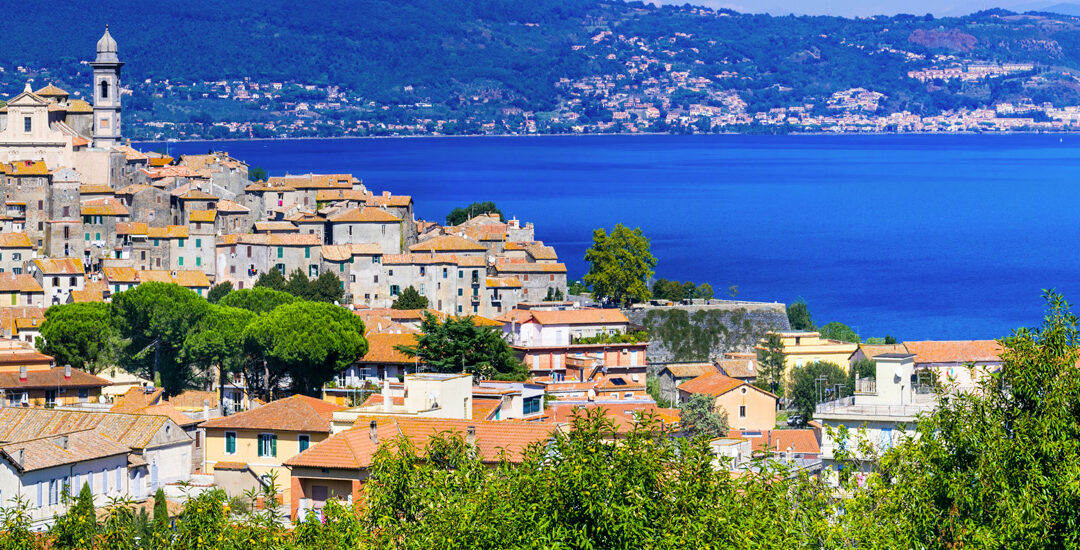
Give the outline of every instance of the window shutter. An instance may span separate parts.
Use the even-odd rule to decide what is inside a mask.
[[[270,456],[277,457],[277,435],[271,435],[270,438],[271,447],[271,451]]]

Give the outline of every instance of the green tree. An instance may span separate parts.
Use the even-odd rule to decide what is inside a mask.
[[[244,373],[250,387],[256,388],[257,392],[268,400],[283,379],[290,379],[294,392],[309,394],[319,389],[337,373],[351,365],[369,349],[364,334],[364,324],[358,316],[339,306],[317,302],[298,302],[280,306],[254,320],[245,328],[243,336],[243,350],[253,359],[245,362]]]
[[[110,316],[118,333],[126,342],[121,354],[121,364],[130,371],[139,373],[153,380],[156,371],[167,395],[174,395],[193,386],[198,382],[191,367],[180,359],[180,352],[189,332],[209,309],[210,304],[192,290],[170,283],[148,282],[114,295],[110,307]]]
[[[784,383],[784,376],[786,368],[786,359],[782,340],[778,333],[769,333],[761,347],[757,352],[757,356],[759,367],[759,375],[753,384],[780,397],[783,397]]]
[[[423,296],[411,285],[402,290],[391,306],[392,309],[401,310],[413,310],[426,309],[429,304],[429,300]]]
[[[709,283],[703,283],[698,285],[694,292],[694,298],[706,300],[710,300],[714,297],[714,293],[713,289]]]
[[[455,208],[446,216],[446,226],[457,226],[472,218],[481,214],[493,213],[498,214],[500,221],[505,221],[504,215],[493,202],[489,201],[483,202],[474,202],[464,208]]]
[[[548,291],[543,301],[554,302],[563,301],[565,297],[560,289],[553,287],[548,287]]]
[[[845,324],[838,322],[832,322],[825,325],[819,329],[820,334],[822,338],[842,341],[852,343],[860,343],[861,341],[855,331]]]
[[[578,280],[574,280],[576,281],[571,281],[568,285],[568,289],[567,293],[570,295],[581,295],[589,292],[589,288],[585,284]]]
[[[267,177],[267,172],[263,168],[259,166],[255,166],[250,169],[248,173],[249,180],[254,182],[261,181],[266,181]]]
[[[679,405],[680,425],[682,431],[691,437],[702,435],[711,438],[726,436],[730,430],[726,411],[717,407],[713,396],[705,394],[693,394],[690,398]]]
[[[815,361],[805,365],[796,367],[792,370],[790,388],[787,394],[792,400],[789,409],[795,411],[796,415],[794,419],[799,427],[805,426],[813,417],[817,403],[833,400],[851,395],[853,388],[848,373],[834,363]]]
[[[152,524],[154,531],[163,533],[170,528],[170,519],[168,511],[167,500],[164,492],[162,488],[158,488],[154,496],[154,500]]]
[[[419,358],[420,362],[438,372],[468,372],[485,379],[524,380],[528,373],[527,368],[517,357],[504,338],[501,331],[493,326],[477,326],[471,317],[448,318],[443,322],[433,315],[426,313],[421,325],[422,334],[417,337],[417,346],[401,346],[396,348],[409,356]]]
[[[297,302],[297,298],[285,292],[263,287],[257,287],[250,289],[242,289],[231,292],[220,301],[219,305],[232,308],[239,308],[258,313],[267,313],[280,306]]]
[[[209,291],[207,295],[207,300],[212,304],[216,304],[223,298],[233,291],[233,284],[229,281],[224,281],[213,286]]]
[[[298,298],[305,300],[311,300],[313,295],[313,290],[311,282],[301,269],[297,267],[290,275],[283,290],[288,293]]]
[[[329,303],[343,304],[344,300],[344,285],[341,279],[335,274],[329,271],[325,271],[318,276],[311,284],[311,300]]]
[[[808,309],[807,303],[801,297],[793,303],[786,306],[787,315],[792,330],[805,330],[812,331],[816,329]]]
[[[584,277],[584,282],[592,288],[594,297],[598,299],[606,299],[621,305],[628,305],[632,302],[647,300],[650,294],[646,281],[652,276],[656,263],[656,258],[651,254],[649,241],[640,228],[630,229],[618,223],[609,236],[603,229],[595,229],[593,237],[593,246],[586,251],[585,259],[590,265],[588,273]]]
[[[285,291],[287,282],[283,274],[278,269],[271,269],[259,275],[254,287],[258,288],[260,287],[280,291]]]
[[[91,546],[90,541],[94,540],[97,530],[97,520],[93,500],[93,495],[88,484],[84,484],[67,513],[57,517],[51,529],[50,534],[59,548],[87,548]],[[70,489],[63,486],[60,490],[65,501],[69,500]]]
[[[45,313],[45,320],[40,327],[41,335],[36,341],[36,346],[43,353],[53,356],[59,365],[67,365],[96,374],[103,367],[115,361],[117,349],[120,344],[111,323],[108,304],[91,302],[51,306]]]
[[[219,396],[224,398],[224,388],[228,374],[241,373],[245,356],[243,346],[243,336],[245,328],[257,318],[257,314],[246,309],[213,304],[188,334],[180,351],[181,359],[199,369],[204,375],[216,367],[218,374]]]

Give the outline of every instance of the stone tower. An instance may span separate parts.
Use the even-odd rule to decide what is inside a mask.
[[[106,31],[97,43],[96,59],[89,64],[93,67],[93,109],[94,113],[93,130],[94,147],[105,147],[121,144],[121,113],[120,70],[123,64],[118,58],[116,41],[112,38],[106,25]]]

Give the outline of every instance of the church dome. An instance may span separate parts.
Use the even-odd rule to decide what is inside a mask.
[[[97,43],[96,50],[97,54],[96,62],[118,62],[117,50],[118,52],[117,43],[109,32],[108,25],[106,25],[106,29],[104,33]]]

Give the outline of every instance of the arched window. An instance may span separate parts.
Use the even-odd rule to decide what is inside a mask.
[[[104,99],[108,98],[109,86],[107,81],[102,80],[100,84],[100,98]]]

